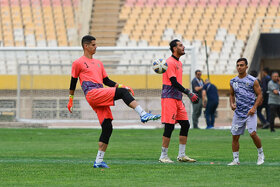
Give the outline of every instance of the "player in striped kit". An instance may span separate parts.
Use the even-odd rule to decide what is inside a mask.
[[[246,58],[239,58],[236,63],[237,70],[239,74],[234,78],[230,80],[230,104],[232,109],[234,113],[231,130],[232,136],[232,141],[233,161],[227,165],[240,165],[239,158],[239,141],[240,135],[245,133],[244,132],[247,124],[248,131],[256,147],[257,147],[258,155],[257,165],[260,165],[264,163],[264,155],[262,146],[261,141],[256,132],[257,128],[257,119],[256,110],[262,100],[262,94],[260,86],[257,80],[252,76],[247,74],[246,71],[248,67],[248,63]]]

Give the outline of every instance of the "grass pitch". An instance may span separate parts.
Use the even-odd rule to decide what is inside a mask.
[[[97,151],[97,143],[101,130],[85,129],[0,129],[0,186],[7,186],[270,186],[280,186],[280,180],[280,136],[279,129],[275,134],[267,130],[259,130],[258,133],[262,141],[266,158],[264,165],[256,166],[257,151],[247,132],[240,139],[240,166],[226,166],[232,160],[231,145],[231,135],[229,130],[190,130],[186,152],[191,157],[197,159],[197,163],[185,163],[163,164],[158,162],[161,150],[161,141],[163,129],[149,130],[114,130],[108,149],[105,155],[105,160],[111,169],[97,169],[92,167]],[[175,161],[178,152],[178,138],[179,130],[174,130],[169,150],[169,157]]]

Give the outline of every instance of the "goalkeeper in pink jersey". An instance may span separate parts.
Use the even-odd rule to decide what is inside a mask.
[[[160,115],[153,115],[144,111],[134,98],[134,92],[130,87],[119,84],[109,79],[107,74],[101,61],[98,60],[91,57],[95,54],[97,46],[95,37],[87,35],[82,38],[81,43],[84,51],[84,55],[72,63],[72,67],[71,80],[69,94],[69,101],[67,106],[68,110],[72,113],[74,94],[76,88],[76,84],[79,78],[80,83],[85,95],[86,99],[92,108],[97,114],[100,123],[102,128],[102,132],[99,139],[99,147],[96,159],[94,163],[94,168],[108,168],[107,164],[103,160],[105,152],[106,151],[113,128],[112,127],[112,122],[113,118],[110,106],[113,106],[115,100],[122,99],[127,105],[135,110],[139,114],[141,122],[145,123],[146,122],[152,120],[156,120],[160,118]],[[103,88],[103,84],[109,87]]]
[[[164,124],[164,131],[162,139],[162,151],[158,162],[167,163],[174,163],[168,156],[168,150],[169,144],[174,127],[176,123],[179,123],[181,127],[179,135],[179,151],[177,161],[182,162],[193,162],[197,161],[191,158],[190,158],[185,154],[185,150],[186,146],[188,133],[190,125],[185,107],[182,101],[182,93],[186,94],[190,99],[194,103],[198,103],[199,99],[198,96],[182,86],[182,73],[183,75],[182,62],[178,60],[181,56],[185,54],[184,49],[184,45],[178,40],[174,40],[170,42],[170,49],[173,55],[166,60],[168,67],[167,71],[163,75],[163,84],[161,98],[162,111],[161,114],[162,118],[161,119],[162,124]]]

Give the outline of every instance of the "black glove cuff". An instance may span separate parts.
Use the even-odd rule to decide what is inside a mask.
[[[186,95],[189,95],[190,91],[189,89],[185,89],[184,92]]]

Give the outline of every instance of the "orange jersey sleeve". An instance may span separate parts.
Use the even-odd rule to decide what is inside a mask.
[[[74,61],[72,65],[71,77],[72,76],[74,78],[78,78],[80,73],[80,68],[81,70],[80,66],[79,59],[75,61]]]

